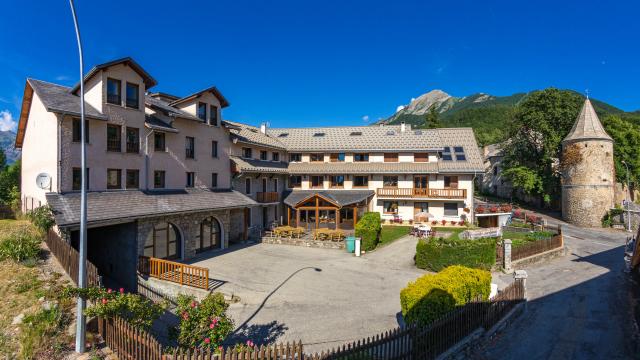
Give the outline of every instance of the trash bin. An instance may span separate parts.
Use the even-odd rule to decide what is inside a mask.
[[[355,251],[355,237],[351,236],[347,237],[346,237],[345,241],[346,247],[347,252],[352,253],[356,252]]]

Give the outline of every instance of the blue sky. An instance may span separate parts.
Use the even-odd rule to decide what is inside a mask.
[[[222,115],[227,119],[257,124],[265,120],[273,126],[303,126],[364,124],[392,114],[398,106],[431,89],[439,88],[457,97],[479,92],[504,95],[552,86],[590,92],[592,96],[626,110],[640,110],[640,23],[636,20],[640,10],[639,1],[348,1],[168,1],[76,0],[85,47],[87,70],[91,65],[130,55],[160,82],[153,90],[183,95],[215,84],[232,104]],[[72,21],[67,2],[46,0],[5,2],[0,40],[0,129],[5,129],[18,116],[25,78],[30,77],[71,85],[77,81],[77,55]]]

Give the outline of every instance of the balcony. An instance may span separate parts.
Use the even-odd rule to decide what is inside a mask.
[[[278,202],[279,200],[279,196],[278,192],[257,192],[257,194],[256,201],[260,203],[271,203]]]
[[[467,195],[466,189],[435,189],[413,188],[377,188],[377,196],[380,198],[401,198],[405,199],[414,198],[424,198],[447,199],[466,199]]]

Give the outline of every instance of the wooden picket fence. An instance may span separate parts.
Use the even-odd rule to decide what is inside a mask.
[[[563,236],[561,233],[548,239],[542,239],[527,243],[517,247],[512,248],[511,253],[511,260],[514,261],[555,249],[560,248],[564,246],[563,240]]]
[[[79,261],[79,252],[69,244],[63,240],[55,230],[49,229],[45,241],[49,249],[66,272],[77,286],[78,283]],[[95,265],[88,260],[86,260],[86,266],[87,284],[90,286],[99,286],[100,284],[99,274]]]
[[[524,282],[517,280],[490,301],[480,301],[472,302],[444,316],[428,326],[417,326],[401,327],[353,342],[334,349],[313,354],[305,354],[302,342],[273,345],[264,345],[238,351],[229,347],[217,353],[207,350],[199,349],[181,350],[163,347],[154,337],[144,330],[136,329],[121,319],[99,319],[99,331],[107,346],[121,359],[160,360],[238,360],[242,359],[261,360],[328,360],[385,359],[403,360],[416,359],[434,359],[479,328],[490,329],[518,304],[525,300]]]

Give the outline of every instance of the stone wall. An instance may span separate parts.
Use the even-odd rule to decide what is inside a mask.
[[[274,237],[263,237],[261,242],[268,244],[273,244],[288,245],[310,247],[317,248],[340,249],[345,249],[345,241],[320,241],[305,239],[288,238]]]
[[[215,211],[208,211],[178,215],[163,216],[139,220],[137,229],[138,241],[137,247],[139,255],[143,255],[145,242],[150,235],[154,225],[164,222],[169,222],[175,225],[179,230],[182,240],[182,259],[187,260],[195,256],[196,246],[196,240],[199,235],[200,229],[200,223],[206,218],[212,216],[219,221],[222,228],[222,240],[225,248],[228,247],[231,226],[230,221],[230,210],[217,210]]]

